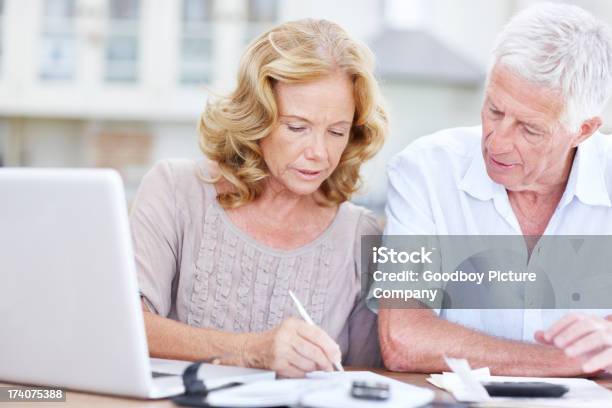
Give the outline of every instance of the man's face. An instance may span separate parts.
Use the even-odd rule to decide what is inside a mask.
[[[482,149],[488,175],[494,181],[505,186],[510,191],[537,190],[544,186],[558,184],[563,176],[567,161],[571,159],[570,153],[580,135],[567,132],[560,122],[560,117],[563,111],[563,102],[560,94],[547,88],[530,83],[499,63],[492,70],[490,80],[485,93],[485,99],[481,113],[483,129]]]

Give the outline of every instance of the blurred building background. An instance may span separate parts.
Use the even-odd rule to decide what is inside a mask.
[[[382,212],[386,187],[385,164],[391,156],[416,138],[442,128],[477,124],[489,52],[497,33],[515,12],[535,2],[531,0],[108,0],[0,0],[0,166],[110,166],[119,170],[125,181],[129,198],[133,195],[143,174],[158,159],[173,157],[199,158],[196,127],[199,115],[210,92],[223,93],[233,86],[239,58],[247,43],[259,33],[279,22],[306,17],[326,18],[337,22],[370,45],[377,58],[379,77],[391,116],[391,134],[382,152],[364,167],[365,188],[356,201]],[[612,21],[612,2],[607,0],[577,0],[569,2],[584,7],[606,21]],[[612,124],[612,112],[607,111],[604,119]]]

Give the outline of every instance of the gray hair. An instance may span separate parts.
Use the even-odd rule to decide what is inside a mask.
[[[576,131],[585,120],[600,114],[604,108],[609,97],[612,86],[612,32],[608,26],[580,7],[569,5],[549,3],[540,3],[526,9],[514,16],[498,36],[493,52],[493,60],[492,67],[498,64],[503,65],[528,81],[560,92],[564,100],[564,111],[561,118],[562,123],[572,131]]]

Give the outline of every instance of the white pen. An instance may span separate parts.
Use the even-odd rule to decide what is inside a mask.
[[[293,300],[300,315],[308,324],[315,325],[315,324],[310,317],[300,302],[290,289],[289,294],[292,299]],[[334,362],[333,364],[334,368],[338,371],[344,371],[342,365],[338,362]]]

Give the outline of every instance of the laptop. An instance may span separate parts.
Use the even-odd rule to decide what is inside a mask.
[[[180,374],[187,363],[154,359],[152,364],[149,355],[140,301],[125,197],[121,179],[115,171],[107,169],[0,169],[0,381],[48,386],[140,398],[162,398],[180,394],[184,391]],[[205,383],[244,382],[274,378],[274,372],[239,367],[203,365],[199,372]],[[160,367],[162,375],[153,375],[155,367]]]

